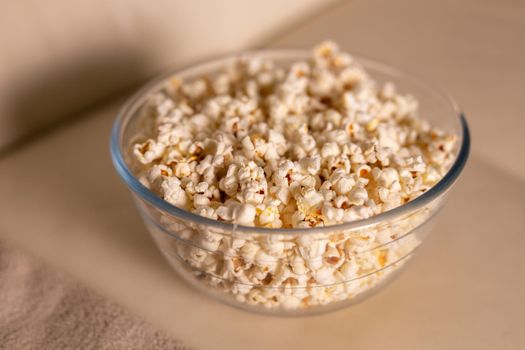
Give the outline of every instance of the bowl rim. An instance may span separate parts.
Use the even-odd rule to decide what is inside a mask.
[[[254,57],[264,57],[274,59],[304,59],[309,57],[310,50],[280,48],[246,51],[224,55],[216,58],[201,60],[189,65],[167,71],[145,85],[132,95],[118,112],[112,128],[110,140],[110,151],[113,164],[119,174],[132,191],[155,207],[183,220],[190,221],[199,225],[203,225],[233,232],[260,234],[311,234],[332,232],[341,230],[345,231],[363,229],[410,213],[427,205],[447,192],[456,181],[466,164],[470,150],[470,134],[466,118],[454,100],[442,89],[429,81],[386,64],[360,56],[352,55],[365,69],[369,68],[394,76],[400,76],[436,93],[448,103],[457,117],[460,127],[460,145],[455,160],[450,168],[441,180],[420,196],[402,205],[372,216],[368,218],[331,225],[308,228],[272,228],[242,225],[220,221],[195,214],[184,209],[176,207],[163,199],[143,185],[133,174],[125,162],[120,146],[122,131],[133,114],[146,98],[156,89],[163,85],[168,79],[178,75],[190,74],[192,70],[197,70],[207,66],[214,66],[221,63],[225,64],[239,58]]]

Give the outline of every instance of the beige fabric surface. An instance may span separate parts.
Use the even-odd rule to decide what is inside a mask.
[[[63,274],[52,269],[14,247],[0,240],[0,349],[11,350],[25,350],[29,349],[58,350],[72,349],[95,350],[181,350],[187,348],[166,334],[159,331],[114,303],[92,292]]]
[[[248,313],[224,305],[192,289],[179,278],[163,260],[148,235],[125,187],[113,170],[108,153],[107,136],[121,100],[91,113],[81,121],[67,126],[23,149],[0,162],[0,198],[10,198],[0,201],[0,211],[4,216],[0,222],[0,235],[32,252],[51,264],[67,272],[95,290],[112,298],[195,349],[337,349],[349,346],[353,348],[429,349],[518,349],[525,341],[525,305],[522,301],[525,290],[525,268],[523,264],[525,192],[524,180],[507,173],[476,156],[471,158],[465,172],[451,194],[450,200],[439,217],[434,231],[398,279],[378,294],[362,303],[341,311],[320,316],[300,318],[278,318]]]
[[[257,45],[334,1],[332,0],[220,0],[177,1],[165,0],[103,0],[81,1],[55,0],[18,0],[0,2],[0,41],[2,45],[0,56],[0,149],[24,136],[53,123],[74,116],[80,112],[168,67],[185,64],[199,58]]]
[[[430,77],[450,91],[465,109],[473,130],[473,156],[439,218],[434,232],[420,249],[404,273],[383,291],[367,301],[339,312],[314,317],[286,319],[250,314],[223,305],[191,289],[178,278],[163,261],[149,238],[126,189],[112,169],[107,142],[112,121],[122,101],[115,101],[90,112],[78,123],[67,125],[0,161],[0,234],[101,293],[109,296],[184,342],[199,349],[340,349],[521,349],[525,341],[523,326],[525,322],[525,267],[523,263],[525,192],[524,162],[518,150],[525,149],[519,80],[523,81],[523,66],[514,60],[524,54],[525,49],[516,39],[524,35],[521,23],[522,3],[518,1],[488,1],[479,6],[469,1],[419,1],[357,0],[340,6],[278,40],[278,45],[285,46],[308,45],[322,38],[334,37],[344,46]],[[485,38],[489,37],[495,51],[488,51]]]

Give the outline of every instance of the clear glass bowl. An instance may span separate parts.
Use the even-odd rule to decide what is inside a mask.
[[[234,55],[171,72],[146,86],[129,99],[120,112],[115,122],[111,137],[111,154],[116,169],[131,191],[146,225],[162,254],[173,268],[186,280],[201,290],[231,305],[248,310],[283,315],[297,315],[317,313],[338,309],[359,301],[368,296],[393,278],[413,255],[431,229],[435,217],[445,201],[446,194],[461,172],[468,158],[470,140],[466,121],[454,102],[440,90],[388,66],[364,59],[359,60],[372,77],[380,82],[392,81],[400,91],[414,95],[420,103],[420,115],[442,129],[458,136],[455,160],[448,172],[435,186],[417,198],[401,206],[367,219],[330,226],[312,228],[280,229],[241,226],[202,217],[171,205],[142,185],[134,171],[135,161],[130,153],[131,145],[143,129],[145,114],[140,111],[150,95],[162,89],[172,76],[188,79],[214,73],[240,56]],[[272,59],[277,65],[286,65],[309,56],[308,51],[278,49],[241,54],[246,57],[252,55]],[[246,270],[256,277],[257,284],[245,276]],[[291,258],[298,254],[302,259]]]

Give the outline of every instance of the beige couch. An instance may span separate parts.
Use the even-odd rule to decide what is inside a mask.
[[[184,64],[194,59],[262,45],[274,36],[333,2],[333,0],[220,0],[177,1],[161,0],[102,0],[75,2],[64,0],[23,0],[4,2],[0,7],[0,40],[2,47],[0,58],[0,150],[46,126],[66,118],[75,118],[80,112],[91,109],[168,67]]]
[[[4,147],[44,126],[66,118],[73,122],[60,124],[19,147],[8,149],[0,160],[0,236],[20,246],[136,312],[190,344],[203,349],[338,349],[342,348],[437,349],[519,349],[525,342],[525,303],[525,269],[523,265],[525,192],[523,85],[525,78],[525,6],[519,1],[498,1],[366,0],[345,1],[330,6],[320,1],[237,1],[155,2],[156,6],[142,0],[96,2],[79,5],[57,0],[42,2],[28,0],[1,4],[10,11],[0,11],[0,40],[4,45],[0,59],[0,139]],[[251,315],[225,306],[194,292],[177,278],[158,255],[132,205],[130,197],[111,166],[108,149],[109,129],[125,95],[118,94],[164,68],[221,52],[268,44],[282,46],[310,46],[325,38],[333,38],[352,51],[378,58],[432,79],[450,91],[465,109],[473,134],[473,155],[435,230],[406,271],[386,291],[350,309],[320,317],[283,319]],[[299,23],[312,12],[316,14],[312,19]]]

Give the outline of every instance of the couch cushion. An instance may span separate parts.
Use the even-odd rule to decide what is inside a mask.
[[[335,37],[346,47],[425,73],[425,66],[431,63],[434,70],[432,77],[442,83],[465,103],[474,126],[474,154],[438,220],[434,233],[422,247],[408,268],[391,286],[366,302],[340,312],[312,318],[282,319],[249,314],[221,305],[195,292],[180,281],[158,255],[138,217],[124,186],[110,165],[107,142],[111,122],[120,102],[115,102],[85,116],[80,122],[72,124],[0,161],[0,234],[33,252],[100,291],[113,297],[198,348],[230,349],[305,348],[409,348],[418,349],[518,347],[525,342],[524,324],[525,306],[522,300],[525,290],[522,248],[525,244],[523,206],[525,193],[524,178],[501,169],[501,164],[512,170],[518,158],[512,152],[523,148],[519,116],[520,101],[508,86],[520,87],[519,64],[502,77],[492,64],[496,58],[513,60],[520,56],[498,54],[499,49],[481,60],[478,55],[485,50],[485,37],[477,32],[490,25],[498,48],[513,46],[521,4],[507,0],[500,6],[481,7],[469,2],[435,2],[371,0],[344,4],[282,38],[279,45],[311,44],[326,37]],[[491,78],[500,77],[501,84],[486,89],[486,85],[473,83],[472,77],[485,70]],[[486,21],[491,10],[499,20]],[[500,107],[507,108],[494,119],[490,119]],[[468,19],[469,30],[464,31],[464,19]],[[510,82],[503,91],[497,87]],[[459,65],[455,61],[468,54]],[[500,101],[513,102],[503,107]],[[183,320],[175,314],[185,314]]]
[[[194,291],[180,280],[162,260],[148,236],[126,189],[114,171],[109,158],[108,141],[111,124],[121,101],[117,101],[91,113],[24,148],[0,162],[0,235],[16,243],[104,294],[108,295],[162,327],[184,342],[199,348],[258,349],[301,347],[307,349],[319,349],[330,343],[336,349],[351,344],[356,348],[497,348],[503,333],[511,345],[525,342],[525,335],[522,331],[525,287],[522,248],[525,244],[523,206],[525,191],[523,181],[511,176],[476,157],[472,159],[440,218],[434,233],[420,249],[406,271],[387,289],[368,301],[343,311],[319,317],[282,319],[246,313],[223,305]]]
[[[21,1],[3,1],[0,5],[0,40],[2,47],[0,58],[0,149],[24,136],[49,124],[75,114],[101,100],[109,97],[167,67],[186,63],[193,59],[261,44],[269,37],[335,0],[264,0],[250,1],[236,0],[172,1],[122,0],[74,2],[63,0],[25,0]]]

